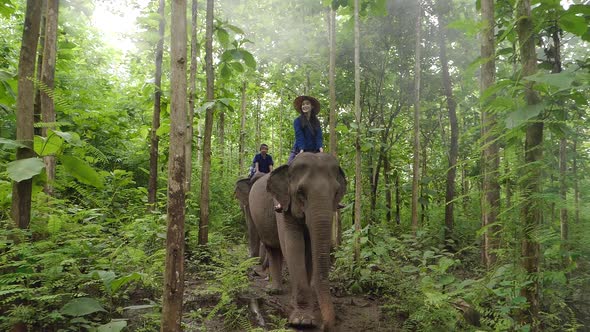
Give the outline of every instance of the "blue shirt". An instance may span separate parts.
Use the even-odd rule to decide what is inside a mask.
[[[316,152],[323,147],[323,140],[321,127],[317,128],[314,137],[312,130],[313,130],[310,126],[303,128],[302,126],[300,117],[296,117],[293,124],[295,133],[295,144],[294,149],[297,154],[301,150],[313,152]]]
[[[274,165],[271,155],[267,154],[264,158],[261,153],[259,153],[254,157],[253,164],[258,163],[258,171],[264,173],[269,173],[270,171],[270,166]]]

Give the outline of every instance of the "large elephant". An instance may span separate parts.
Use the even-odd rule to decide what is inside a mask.
[[[249,243],[251,256],[255,251],[261,242],[260,251],[261,256],[265,253],[269,266],[271,283],[268,287],[270,293],[277,293],[281,291],[282,277],[282,268],[283,256],[281,250],[281,241],[279,237],[273,199],[271,195],[267,190],[267,184],[270,174],[258,173],[250,180],[239,180],[236,184],[235,194],[243,207],[245,207],[244,211],[248,223],[249,235]]]
[[[267,189],[283,208],[283,214],[277,214],[278,231],[283,243],[283,252],[285,256],[290,276],[292,291],[291,300],[294,309],[289,318],[289,324],[296,326],[316,326],[318,322],[314,321],[314,290],[320,307],[324,331],[333,330],[335,322],[335,313],[330,291],[329,280],[332,218],[346,190],[346,181],[345,176],[336,158],[326,153],[303,153],[298,155],[290,165],[281,166],[272,172],[268,180]]]

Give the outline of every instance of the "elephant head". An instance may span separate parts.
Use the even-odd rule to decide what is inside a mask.
[[[336,158],[326,153],[301,153],[288,165],[281,166],[272,172],[266,188],[281,205],[284,211],[284,218],[288,222],[304,223],[309,232],[311,259],[312,263],[311,272],[311,283],[314,287],[320,306],[325,327],[329,328],[334,325],[335,318],[333,306],[330,294],[329,279],[332,217],[345,193],[347,183],[343,172]]]
[[[250,179],[245,179],[237,180],[235,188],[234,193],[235,198],[239,201],[241,206],[244,207],[248,206],[248,199],[251,186]]]

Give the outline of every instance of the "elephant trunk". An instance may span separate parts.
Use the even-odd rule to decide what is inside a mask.
[[[329,277],[329,273],[331,265],[330,253],[331,243],[331,226],[333,214],[330,204],[325,204],[327,201],[323,200],[324,204],[315,204],[309,208],[310,214],[306,213],[306,223],[310,231],[311,248],[313,268],[312,273],[313,283],[319,303],[325,332],[333,329],[335,322],[335,313],[330,292]],[[316,201],[322,202],[321,199]]]

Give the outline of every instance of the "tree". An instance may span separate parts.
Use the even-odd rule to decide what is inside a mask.
[[[243,172],[244,168],[245,148],[246,124],[247,96],[246,94],[247,82],[243,81],[241,89],[241,102],[240,113],[241,115],[239,141],[239,157],[238,155],[239,163],[238,161],[239,167],[239,172]]]
[[[482,227],[486,229],[482,249],[482,256],[484,264],[489,268],[496,260],[496,255],[494,251],[498,249],[497,238],[498,227],[496,225],[500,201],[500,188],[498,179],[499,169],[499,146],[497,142],[497,133],[495,135],[496,117],[488,108],[490,97],[483,101],[484,109],[482,112],[483,165],[482,222]],[[481,71],[480,92],[483,97],[486,92],[495,82],[495,42],[494,29],[495,21],[493,0],[483,0],[481,4],[481,14],[485,27],[482,33],[481,52],[481,57],[484,61]]]
[[[200,208],[199,235],[199,245],[206,245],[208,241],[209,211],[209,189],[211,162],[211,140],[213,123],[214,95],[214,80],[213,57],[213,49],[212,45],[213,35],[213,22],[214,0],[207,0],[206,19],[206,38],[205,42],[206,54],[205,59],[206,81],[206,93],[207,101],[211,103],[206,112],[204,139],[203,140],[203,151],[201,175]]]
[[[158,153],[159,139],[157,131],[160,126],[161,102],[161,88],[162,72],[163,50],[165,27],[165,0],[159,0],[159,5],[158,9],[159,17],[159,38],[156,46],[155,59],[155,79],[154,83],[155,87],[154,96],[154,105],[152,121],[152,126],[150,134],[150,172],[148,188],[148,205],[150,209],[154,209],[157,201],[158,161]]]
[[[189,82],[190,86],[189,97],[189,110],[187,122],[188,123],[187,130],[187,137],[185,145],[186,153],[186,191],[188,194],[191,190],[192,176],[192,158],[193,154],[192,152],[194,129],[195,96],[196,92],[196,83],[197,59],[199,51],[197,37],[197,14],[198,2],[197,0],[193,0],[191,7],[191,38],[190,43],[191,47],[190,66],[190,77]]]
[[[336,87],[335,80],[336,44],[336,11],[333,2],[330,6],[328,13],[328,24],[329,54],[329,88],[330,102],[329,125],[330,130],[329,135],[330,139],[329,144],[329,151],[333,156],[337,157],[337,145],[336,122]],[[340,245],[342,240],[342,231],[340,215],[338,211],[334,214],[332,227],[333,233],[333,242],[335,246]]]
[[[414,121],[413,138],[413,164],[412,168],[413,172],[412,183],[412,190],[411,219],[412,229],[414,234],[417,232],[418,226],[419,182],[420,178],[420,111],[420,94],[421,48],[421,33],[422,5],[420,0],[416,3],[417,9],[417,13],[415,27],[416,38],[415,45],[415,58],[414,81],[414,110],[413,117]]]
[[[171,82],[170,143],[168,169],[168,206],[167,210],[168,226],[166,245],[166,262],[165,269],[161,332],[182,331],[181,327],[184,281],[184,244],[186,160],[185,149],[187,110],[186,104],[187,98],[186,59],[187,55],[187,43],[186,0],[174,0],[172,4],[171,27]]]
[[[56,122],[56,117],[54,104],[54,100],[50,94],[54,91],[54,85],[55,69],[57,48],[59,0],[48,0],[47,2],[45,34],[43,50],[43,58],[41,70],[41,80],[43,87],[40,93],[40,98],[42,118],[42,122],[47,124]],[[52,155],[43,157],[47,176],[47,183],[45,187],[45,192],[49,195],[53,195],[53,183],[55,179],[55,156]],[[43,137],[48,137],[47,127],[44,126],[42,132]]]
[[[449,121],[451,130],[448,157],[448,166],[446,181],[445,208],[445,239],[449,240],[452,236],[454,224],[454,208],[455,190],[456,168],[458,153],[458,125],[456,111],[456,102],[453,96],[452,85],[449,70],[446,47],[446,15],[449,10],[449,1],[443,1],[438,9],[439,32],[440,36],[439,44],[443,86],[447,104]]]
[[[27,2],[18,69],[17,121],[16,136],[16,140],[27,147],[18,147],[16,154],[16,159],[20,160],[34,157],[33,143],[34,127],[34,108],[35,92],[33,80],[35,69],[35,63],[41,18],[41,1],[27,0]],[[30,223],[32,184],[32,179],[28,179],[13,183],[12,200],[12,217],[18,227],[22,229],[28,228]]]
[[[360,140],[361,130],[360,79],[361,81],[360,70],[360,31],[359,8],[359,0],[355,0],[354,3],[354,79],[355,85],[354,102],[356,129],[356,134],[355,169],[355,204],[354,225],[356,237],[355,238],[355,262],[360,263],[360,249],[361,213],[362,185],[361,162],[361,144]]]
[[[522,265],[527,273],[530,283],[521,290],[522,295],[527,299],[529,306],[523,317],[525,323],[530,324],[532,331],[540,331],[539,321],[540,301],[540,294],[538,272],[539,274],[540,246],[534,233],[541,223],[543,212],[543,206],[540,198],[542,174],[538,163],[542,160],[543,154],[542,144],[543,140],[543,127],[542,114],[532,118],[526,126],[526,134],[524,150],[525,156],[523,171],[526,172],[521,181],[522,193],[524,201],[522,205],[522,223],[524,231],[521,250]],[[522,68],[521,76],[525,77],[535,74],[537,70],[537,63],[535,47],[535,40],[533,36],[533,20],[531,14],[531,0],[523,0],[518,3],[517,12],[518,22],[516,27],[518,38]],[[541,103],[541,99],[533,87],[533,81],[526,81],[525,86],[525,101],[530,108]]]

